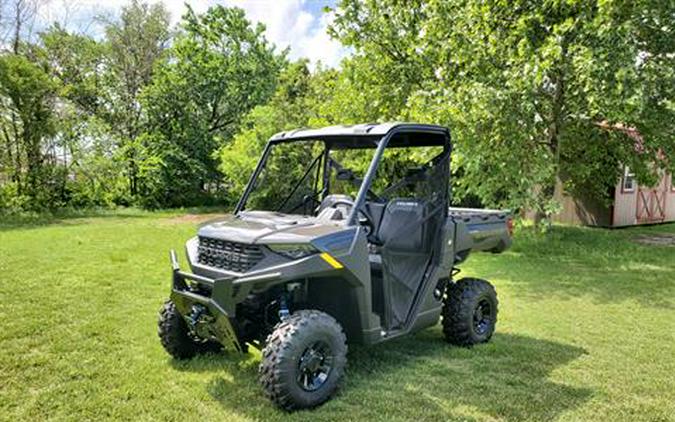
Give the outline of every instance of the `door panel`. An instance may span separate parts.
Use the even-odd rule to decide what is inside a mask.
[[[664,177],[657,186],[649,188],[639,186],[637,194],[636,219],[638,223],[642,223],[661,222],[665,220],[665,212],[666,204],[667,188]]]
[[[397,161],[381,163],[399,171],[403,176],[398,179],[388,176],[389,185],[377,192],[381,203],[386,204],[379,223],[373,243],[379,247],[381,258],[382,287],[384,307],[384,325],[387,330],[396,330],[405,329],[412,320],[411,316],[420,294],[429,282],[430,270],[439,265],[439,256],[442,228],[447,217],[448,202],[449,148],[444,148],[423,165],[416,164],[412,167],[401,165],[407,163],[399,156]]]
[[[428,203],[422,200],[408,199],[393,199],[387,204],[378,233],[378,237],[382,242],[381,252],[382,258],[383,291],[385,298],[385,322],[388,329],[402,328],[407,319],[414,299],[424,280],[424,275],[431,259],[432,241],[431,227],[436,225],[441,217],[438,211],[433,216]]]

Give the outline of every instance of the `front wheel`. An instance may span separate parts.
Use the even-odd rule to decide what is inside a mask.
[[[158,334],[161,343],[165,350],[173,357],[177,359],[186,359],[191,358],[200,353],[213,352],[215,353],[221,349],[220,345],[212,341],[199,341],[192,336],[185,321],[177,309],[173,301],[169,300],[164,303],[159,313],[158,324]]]
[[[442,319],[443,331],[447,341],[460,346],[468,346],[489,341],[494,332],[497,320],[498,304],[496,292],[493,286],[486,280],[471,278],[465,278],[456,282],[448,284],[443,302]]]
[[[347,349],[345,335],[339,323],[328,314],[314,310],[299,310],[278,324],[268,338],[262,353],[262,361],[259,368],[260,381],[267,397],[283,409],[290,410],[315,407],[329,399],[336,391],[344,374]]]

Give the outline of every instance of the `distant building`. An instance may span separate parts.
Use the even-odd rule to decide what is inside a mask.
[[[610,194],[612,200],[609,206],[594,198],[575,197],[565,192],[560,183],[556,186],[554,198],[562,204],[562,211],[553,217],[554,221],[570,224],[610,227],[620,227],[644,224],[651,224],[675,221],[675,181],[673,175],[664,172],[657,185],[650,187],[638,185],[634,175],[627,166],[624,166],[623,174],[620,180],[611,190]],[[602,122],[597,125],[608,130],[614,130],[621,131],[634,141],[636,153],[642,152],[644,148],[642,136],[636,129],[619,124],[609,126],[606,122]]]
[[[625,166],[623,176],[613,189],[613,198],[609,206],[596,199],[575,197],[563,191],[561,184],[556,187],[554,198],[562,204],[562,211],[553,217],[554,221],[570,224],[610,227],[617,227],[668,222],[675,222],[675,181],[673,176],[665,173],[657,185],[652,187],[638,185],[629,168]]]

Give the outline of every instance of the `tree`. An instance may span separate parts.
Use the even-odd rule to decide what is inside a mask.
[[[106,47],[104,43],[85,35],[72,34],[58,24],[55,24],[40,34],[41,46],[32,46],[38,61],[42,62],[61,87],[60,97],[75,104],[84,115],[96,115],[100,110],[104,95],[104,83],[101,69],[107,65]]]
[[[309,102],[312,91],[312,78],[308,69],[306,59],[289,64],[280,75],[276,90],[269,102],[255,107],[242,118],[242,123],[238,132],[231,141],[222,147],[219,154],[220,162],[219,169],[225,177],[225,183],[229,197],[229,202],[234,203],[243,191],[249,176],[252,173],[266,143],[273,134],[285,130],[308,126],[312,111]],[[265,189],[270,193],[281,190],[277,188],[284,185],[284,180],[268,180],[269,184]],[[295,162],[292,157],[284,157],[290,167],[296,167],[306,163]]]
[[[423,89],[433,79],[434,69],[429,61],[428,54],[420,44],[420,36],[428,23],[425,2],[418,0],[406,2],[369,0],[364,2],[344,1],[334,10],[336,17],[334,23],[329,28],[329,33],[345,45],[353,47],[355,51],[353,58],[343,61],[343,70],[340,75],[341,83],[353,88],[351,94],[360,93],[358,105],[367,104],[362,114],[371,114],[378,120],[392,120],[406,116],[406,104],[411,94]],[[336,101],[342,100],[337,96]]]
[[[353,81],[351,72],[319,69],[310,74],[306,61],[302,60],[291,64],[281,73],[275,94],[268,103],[256,107],[244,118],[240,130],[231,141],[220,152],[222,171],[233,201],[241,194],[269,138],[275,133],[286,130],[335,124],[361,123],[370,119],[373,101],[359,90],[361,80]],[[308,169],[308,159],[315,158],[324,146],[320,144],[309,143],[277,145],[272,152],[253,196],[249,198],[248,207],[267,209],[280,205],[294,182],[300,180]],[[386,151],[381,167],[385,167],[376,180],[377,189],[381,188],[400,178],[408,168],[427,162],[435,151],[431,148],[414,151],[403,149]],[[372,157],[373,150],[333,150],[330,156],[343,165],[361,174],[365,173]],[[332,193],[355,194],[354,186],[333,182]]]
[[[450,124],[456,145],[454,167],[462,174],[455,192],[477,194],[485,204],[534,209],[544,216],[556,210],[552,198],[556,185],[604,198],[619,176],[621,164],[630,164],[642,182],[654,180],[655,169],[673,166],[674,160],[661,160],[659,156],[673,157],[673,60],[672,27],[664,23],[672,20],[673,11],[668,2],[646,1],[585,2],[572,0],[545,2],[491,0],[487,2],[431,1],[414,7],[391,0],[351,1],[341,1],[333,28],[334,35],[357,50],[357,57],[377,67],[380,62],[400,69],[394,77],[379,71],[372,73],[371,83],[382,88],[391,85],[403,76],[410,91],[397,97],[394,106],[402,104],[397,116]],[[623,130],[616,128],[633,128],[643,135],[640,145]]]
[[[18,198],[26,194],[28,186],[32,186],[30,194],[32,204],[53,207],[67,203],[78,206],[124,204],[130,204],[136,191],[137,170],[135,142],[145,124],[138,97],[142,89],[150,83],[156,62],[161,58],[170,38],[168,14],[162,5],[151,6],[135,1],[123,8],[119,21],[108,22],[105,28],[106,40],[98,41],[90,36],[70,33],[56,23],[41,33],[39,38],[30,38],[31,19],[38,11],[39,1],[27,0],[13,2],[15,13],[11,18],[13,51],[21,53],[24,69],[12,68],[22,74],[21,86],[2,83],[5,94],[12,90],[14,97],[5,95],[3,113],[5,120],[2,125],[7,152],[0,153],[0,163],[10,171],[0,171],[0,182],[5,184],[10,177],[3,190]],[[43,96],[41,112],[50,117],[44,120],[25,118],[26,113],[20,114],[21,107],[26,107],[26,96],[41,93],[29,91],[47,83],[51,91]],[[127,193],[120,189],[120,179],[127,175]],[[33,138],[22,134],[42,134]]]
[[[36,18],[39,7],[43,2],[40,0],[4,0],[0,2],[0,42],[2,45],[2,50],[6,50],[15,54],[19,54],[24,42],[31,39]]]
[[[229,140],[236,131],[243,116],[254,107],[267,101],[274,91],[278,73],[285,61],[284,54],[279,55],[263,36],[264,26],[252,27],[241,9],[214,6],[203,15],[196,15],[190,8],[183,19],[182,30],[176,38],[169,57],[159,67],[151,85],[143,93],[142,103],[147,111],[149,128],[141,138],[139,145],[144,150],[143,189],[151,205],[173,206],[200,202],[206,195],[221,192],[220,175],[217,168],[218,163],[214,153]]]
[[[136,140],[145,127],[144,112],[140,98],[141,91],[151,83],[156,65],[163,57],[171,36],[169,25],[170,16],[164,5],[160,3],[152,5],[134,0],[127,6],[123,7],[119,21],[109,22],[105,27],[107,52],[104,80],[106,90],[103,99],[105,106],[96,112],[110,125],[110,130],[114,133],[123,152],[127,166],[127,173],[130,195],[135,196],[138,192],[138,154]]]
[[[13,168],[12,180],[16,185],[17,195],[26,195],[33,200],[35,207],[46,205],[49,201],[49,190],[42,184],[49,184],[48,169],[44,161],[44,141],[54,134],[53,104],[56,88],[46,72],[23,56],[12,54],[0,56],[0,96],[3,102],[1,126],[9,160]]]
[[[57,87],[57,105],[54,110],[55,120],[55,135],[51,141],[53,154],[58,157],[58,166],[61,170],[59,179],[52,182],[56,186],[60,186],[61,200],[78,206],[93,205],[111,205],[102,199],[105,188],[115,186],[121,175],[111,178],[109,174],[104,175],[101,171],[94,172],[82,171],[86,163],[91,161],[90,151],[98,151],[98,146],[109,138],[107,131],[101,131],[102,122],[98,119],[98,113],[103,108],[104,88],[102,73],[106,59],[106,52],[104,44],[88,36],[70,33],[58,24],[55,24],[40,34],[41,45],[31,45],[30,49],[35,61],[39,62],[47,71]],[[88,187],[93,184],[98,184],[104,188],[96,191]],[[81,194],[83,187],[89,195]],[[118,163],[110,162],[111,167]]]

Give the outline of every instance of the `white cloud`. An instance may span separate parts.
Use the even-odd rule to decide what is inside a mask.
[[[244,9],[250,21],[263,23],[266,27],[266,38],[277,45],[280,50],[290,47],[290,59],[308,58],[314,66],[319,60],[325,66],[336,67],[341,59],[349,54],[349,50],[330,38],[327,32],[327,28],[333,18],[331,14],[309,9],[317,9],[316,4],[311,4],[309,0],[211,0],[205,1],[190,0],[186,1],[198,13],[206,11],[210,5],[221,4],[228,6],[236,6]],[[40,19],[44,22],[59,22],[72,30],[100,35],[101,29],[100,24],[92,23],[94,16],[114,16],[130,0],[106,0],[104,4],[97,0],[52,0],[40,8]],[[172,23],[176,24],[185,11],[185,0],[164,0],[163,2],[171,14]],[[145,0],[151,3],[157,3],[163,0]]]
[[[349,55],[349,49],[343,46],[337,41],[330,38],[327,29],[333,18],[332,14],[328,14],[324,13],[319,19],[319,23],[317,27],[305,37],[302,43],[303,48],[298,53],[300,57],[307,57],[314,63],[320,61],[325,65],[332,67],[336,67],[341,59]]]
[[[348,50],[342,46],[338,41],[331,39],[327,32],[327,28],[332,19],[332,15],[327,13],[314,15],[307,10],[308,2],[304,0],[286,0],[282,1],[266,0],[245,1],[241,0],[225,0],[225,4],[239,7],[245,10],[250,20],[265,24],[267,38],[281,48],[290,47],[290,58],[295,59],[303,57],[308,58],[315,65],[319,60],[325,65],[333,67],[337,66],[340,60],[348,54]]]

